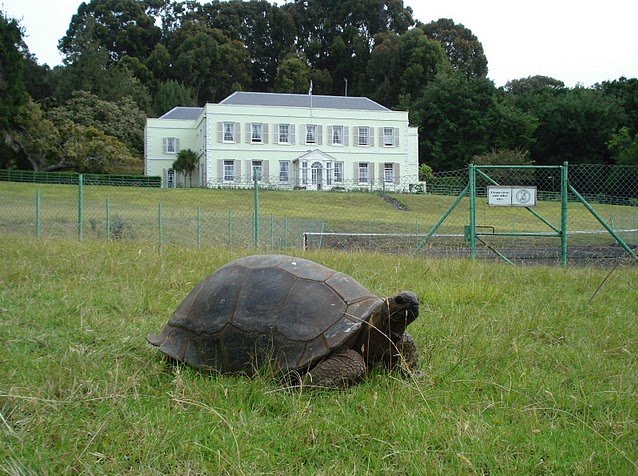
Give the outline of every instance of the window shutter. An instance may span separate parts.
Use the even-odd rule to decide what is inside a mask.
[[[378,143],[379,147],[383,147],[384,145],[384,129],[383,127],[379,127],[378,130]]]
[[[368,145],[372,147],[374,146],[374,128],[372,127],[368,127],[369,132],[369,136]]]
[[[253,174],[252,165],[252,161],[247,159],[244,163],[246,168],[245,174],[248,183],[252,183],[254,179]]]
[[[274,124],[273,131],[273,144],[278,144],[279,142],[279,124]]]
[[[263,160],[262,163],[262,180],[265,182],[269,182],[269,161],[267,160]]]
[[[399,163],[395,163],[394,166],[394,183],[398,185],[399,183],[400,185],[400,165]]]
[[[245,139],[246,143],[251,143],[252,141],[252,130],[251,123],[246,123],[245,126]]]
[[[168,138],[163,138],[163,152],[166,153],[167,153],[168,142]]]
[[[326,139],[326,145],[333,145],[333,127],[331,126],[327,126]]]
[[[394,128],[394,145],[395,147],[399,147],[399,128]],[[397,166],[399,165],[397,164],[396,164]]]
[[[294,124],[290,124],[289,127],[289,134],[290,138],[289,139],[291,144],[295,144],[295,126]]]
[[[349,128],[346,126],[344,126],[343,129],[343,144],[344,146],[348,146],[349,144]]]
[[[263,124],[262,125],[262,141],[264,144],[268,144],[268,125],[269,124],[265,123]]]
[[[223,159],[219,159],[218,161],[217,159],[217,175],[219,182],[222,182],[224,178],[224,172],[223,174],[224,168],[224,161]]]
[[[378,164],[378,174],[382,182],[385,182],[385,174],[384,172],[385,164],[382,162]]]
[[[358,162],[354,162],[353,173],[353,180],[355,184],[359,183],[359,164]]]
[[[369,181],[371,184],[374,183],[375,177],[375,172],[373,163],[368,163],[369,177]]]
[[[353,126],[352,129],[353,144],[354,146],[358,146],[359,144],[359,127],[357,126]]]
[[[241,123],[237,122],[234,125],[233,137],[233,141],[239,143],[241,140]]]
[[[176,154],[179,153],[180,149],[180,140],[179,138],[175,138],[175,152]]]
[[[300,144],[306,144],[307,142],[307,138],[306,133],[307,135],[307,126],[305,125],[301,125],[300,128]]]
[[[234,178],[235,182],[241,182],[241,161],[239,160],[235,160],[234,163]]]
[[[218,131],[217,129],[218,134],[217,135],[217,139],[218,143],[222,143],[223,141],[223,122],[219,122],[217,123],[218,127]]]
[[[322,141],[323,137],[322,132],[322,127],[321,125],[317,125],[317,134],[316,141],[317,145],[322,145]]]

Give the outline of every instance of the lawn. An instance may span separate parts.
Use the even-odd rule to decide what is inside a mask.
[[[82,197],[82,240],[105,240],[107,236],[111,239],[133,242],[206,246],[250,247],[255,244],[255,196],[253,190],[211,189],[151,189],[127,187],[84,186]],[[417,245],[439,220],[454,201],[455,196],[412,194],[388,194],[396,203],[390,203],[377,193],[363,192],[320,192],[261,190],[258,197],[259,245],[271,249],[294,247],[301,248],[304,232],[333,232],[413,235],[400,243],[379,244],[376,248],[414,251]],[[17,183],[0,183],[0,231],[9,234],[34,236],[37,229],[41,236],[71,239],[78,237],[78,187],[66,185],[41,185]],[[477,200],[476,218],[479,232],[511,233],[516,232],[552,232],[551,228],[521,207],[489,207],[482,197]],[[585,245],[607,246],[613,242],[600,223],[579,203],[569,202],[567,229],[571,232],[603,232],[571,238]],[[609,224],[619,230],[635,230],[621,233],[624,239],[634,243],[638,234],[638,207],[595,204],[596,209]],[[469,224],[469,201],[464,197],[439,229],[438,233],[459,235],[457,246],[467,247],[462,238],[465,226]],[[560,203],[540,200],[534,210],[558,230],[561,222]],[[520,246],[509,238],[500,238],[495,247]],[[537,246],[558,248],[559,240],[552,237],[549,245],[539,242]],[[535,246],[534,239],[528,239],[524,246]],[[397,203],[406,209],[397,209]]]
[[[4,236],[0,260],[0,472],[11,474],[393,474],[634,474],[638,473],[638,268],[621,265],[615,269],[585,268],[515,267],[499,264],[357,253],[313,252],[304,256],[352,275],[379,296],[406,289],[416,292],[422,304],[421,316],[410,328],[421,351],[422,378],[408,379],[375,371],[362,384],[342,392],[301,390],[284,386],[276,377],[264,373],[255,378],[207,376],[185,367],[167,365],[143,338],[148,331],[158,331],[196,282],[226,262],[250,252],[246,249],[158,247],[136,243],[75,242]]]

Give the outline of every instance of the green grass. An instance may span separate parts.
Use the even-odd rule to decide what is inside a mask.
[[[417,292],[422,304],[422,314],[410,328],[421,351],[423,377],[411,381],[376,371],[360,385],[343,392],[290,390],[266,373],[255,378],[205,376],[186,367],[170,367],[144,342],[145,333],[159,330],[194,284],[219,266],[248,252],[225,248],[183,249],[121,244],[83,243],[5,237],[0,257],[0,472],[11,474],[488,474],[637,474],[638,463],[638,269],[621,266],[610,275],[606,269],[523,268],[458,260],[426,260],[421,258],[318,252],[305,256],[352,275],[377,294],[386,295],[405,288]]]

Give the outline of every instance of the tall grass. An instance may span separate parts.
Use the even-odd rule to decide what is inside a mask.
[[[158,330],[195,283],[224,263],[248,252],[213,248],[191,250],[122,244],[74,243],[5,237],[0,255],[0,473],[17,474],[637,474],[638,465],[638,270],[634,267],[615,270],[536,267],[521,268],[459,260],[426,260],[422,258],[316,252],[304,256],[350,274],[380,296],[406,289],[415,291],[422,302],[422,315],[410,328],[421,350],[422,377],[412,380],[375,371],[361,384],[344,392],[292,390],[267,373],[254,378],[207,376],[183,366],[168,366],[144,340],[145,333]]]

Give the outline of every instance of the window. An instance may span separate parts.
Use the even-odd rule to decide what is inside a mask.
[[[308,162],[306,161],[302,161],[302,185],[307,185],[308,183]]]
[[[280,182],[288,182],[289,180],[289,162],[287,161],[280,161],[279,164],[279,178]]]
[[[358,127],[358,145],[361,146],[365,146],[369,145],[369,128],[367,127]]]
[[[263,142],[262,133],[262,124],[260,123],[255,123],[251,124],[251,143],[261,143]]]
[[[306,125],[306,144],[316,144],[317,142],[317,126],[315,125]]]
[[[230,182],[235,180],[234,160],[224,160],[223,165],[223,181],[226,182]]]
[[[385,163],[384,166],[384,182],[387,183],[394,183],[394,164],[390,163]]]
[[[383,127],[383,145],[386,146],[393,146],[395,145],[394,128]]]
[[[334,181],[338,183],[342,183],[343,181],[343,169],[344,163],[342,162],[335,162],[334,167]]]
[[[359,183],[367,183],[369,180],[368,165],[370,164],[366,163],[359,163],[358,170],[358,179]]]
[[[344,127],[342,126],[333,126],[332,131],[332,144],[335,145],[344,145]]]
[[[263,178],[262,173],[262,161],[260,160],[253,160],[251,163],[251,180],[257,179],[258,181],[262,181]]]
[[[168,138],[164,138],[163,142],[164,146],[164,153],[169,154],[177,154],[179,151],[179,138],[171,137],[166,137]]]
[[[234,142],[235,140],[235,124],[231,122],[224,122],[223,125],[223,141],[226,142]]]
[[[278,142],[281,143],[290,143],[290,125],[288,124],[279,124],[278,137]]]

